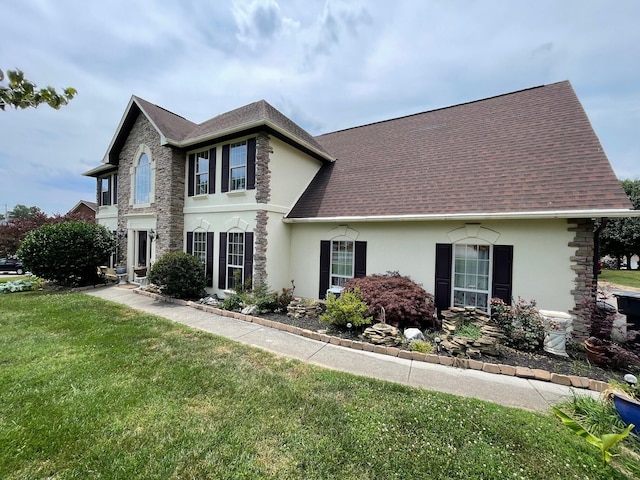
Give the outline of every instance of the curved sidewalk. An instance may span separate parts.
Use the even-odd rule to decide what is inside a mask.
[[[328,368],[403,384],[415,387],[469,397],[532,411],[547,412],[550,406],[572,397],[572,388],[548,382],[494,374],[470,369],[463,369],[393,357],[342,347],[244,321],[218,315],[189,307],[161,301],[142,295],[137,295],[129,288],[114,286],[83,291],[86,294],[118,303],[208,332],[281,355]],[[577,395],[589,395],[597,398],[598,393],[588,390],[578,390]]]

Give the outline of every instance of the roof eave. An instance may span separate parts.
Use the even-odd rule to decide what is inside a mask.
[[[256,121],[243,123],[227,129],[222,130],[181,141],[171,139],[163,137],[163,145],[167,144],[182,148],[187,148],[190,146],[199,144],[214,140],[221,137],[224,137],[259,127],[266,127],[288,138],[318,156],[330,162],[334,162],[336,160],[325,152],[294,135],[269,120],[264,119]]]
[[[363,216],[308,217],[304,218],[290,218],[286,217],[282,220],[286,223],[353,223],[376,222],[417,221],[468,221],[491,220],[516,220],[531,219],[598,218],[640,217],[640,210],[607,209],[599,210],[570,210],[548,211],[516,212],[480,213],[436,214],[422,214]]]
[[[103,173],[114,170],[117,170],[117,165],[107,163],[103,163],[103,164],[99,166],[87,171],[81,174],[84,176],[91,177],[96,177]]]

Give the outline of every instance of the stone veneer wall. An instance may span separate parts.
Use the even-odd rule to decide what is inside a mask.
[[[163,147],[166,154],[156,168],[156,189],[157,235],[156,254],[157,258],[166,253],[184,250],[184,216],[186,161],[185,153],[172,147]]]
[[[594,219],[568,219],[569,226],[568,230],[575,233],[573,241],[569,242],[568,246],[576,249],[575,254],[570,258],[575,275],[575,289],[571,291],[575,305],[571,312],[576,318],[573,325],[574,335],[579,338],[587,338],[591,320],[589,308],[584,304],[590,302],[596,303],[596,296],[597,284],[594,275]]]
[[[184,154],[170,147],[161,145],[159,134],[143,114],[139,114],[119,155],[118,180],[118,228],[127,230],[127,214],[156,214],[157,229],[156,252],[156,257],[173,250],[182,250],[184,218],[183,214],[185,165]],[[136,207],[130,205],[131,181],[130,170],[135,159],[136,152],[141,144],[147,145],[151,152],[151,159],[155,166],[155,201],[148,207]],[[122,239],[119,245],[123,258],[126,254],[126,239]],[[122,258],[126,265],[128,259]]]
[[[265,132],[261,132],[257,135],[256,142],[256,203],[261,204],[267,204],[270,200],[270,177],[271,173],[269,169],[270,154],[274,152],[269,141],[269,137]],[[267,247],[268,243],[267,234],[268,215],[266,210],[258,209],[256,213],[256,227],[254,233],[254,261],[253,284],[259,286],[267,283],[267,274],[266,270],[267,256]]]

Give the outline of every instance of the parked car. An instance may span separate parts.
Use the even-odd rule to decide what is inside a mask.
[[[2,258],[0,261],[0,272],[13,272],[19,275],[25,274],[22,263],[16,259]]]

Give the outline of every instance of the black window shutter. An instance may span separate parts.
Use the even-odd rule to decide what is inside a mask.
[[[207,282],[208,287],[213,285],[213,270],[214,256],[213,252],[214,246],[214,232],[207,232],[206,237],[206,266],[205,270]]]
[[[256,138],[252,138],[247,140],[247,189],[250,190],[255,189],[255,177],[256,149]]]
[[[436,244],[435,279],[435,302],[438,313],[449,308],[451,304],[451,285],[452,263],[452,244]]]
[[[212,194],[215,193],[216,168],[216,149],[212,148],[209,152],[209,170],[208,174],[209,178],[208,193]]]
[[[367,246],[367,242],[361,241],[356,241],[355,244],[354,272],[354,277],[358,278],[366,276],[366,266]]]
[[[186,253],[190,254],[191,256],[193,253],[193,243],[194,233],[192,232],[187,232],[186,249]]]
[[[253,267],[253,239],[254,235],[253,232],[246,232],[244,235],[244,276],[243,281],[247,281],[252,279]]]
[[[492,294],[492,298],[499,298],[507,304],[511,304],[512,300],[512,277],[513,255],[513,246],[509,245],[494,245],[493,250]]]
[[[188,196],[194,196],[194,192],[195,170],[195,154],[189,154],[188,159]]]
[[[229,192],[230,158],[229,159],[230,152],[230,145],[229,144],[222,146],[222,167],[221,190],[223,192]]]
[[[114,174],[112,178],[113,178],[113,182],[112,195],[113,199],[112,204],[117,206],[118,202],[117,198],[118,192],[118,187],[117,189],[118,181],[118,175]]]
[[[219,260],[218,283],[218,289],[226,289],[226,252],[227,236],[226,232],[221,232],[219,236],[220,241],[219,244]]]
[[[326,292],[329,288],[330,282],[330,249],[331,241],[320,241],[320,264],[319,293],[318,298],[322,299],[326,297]]]

